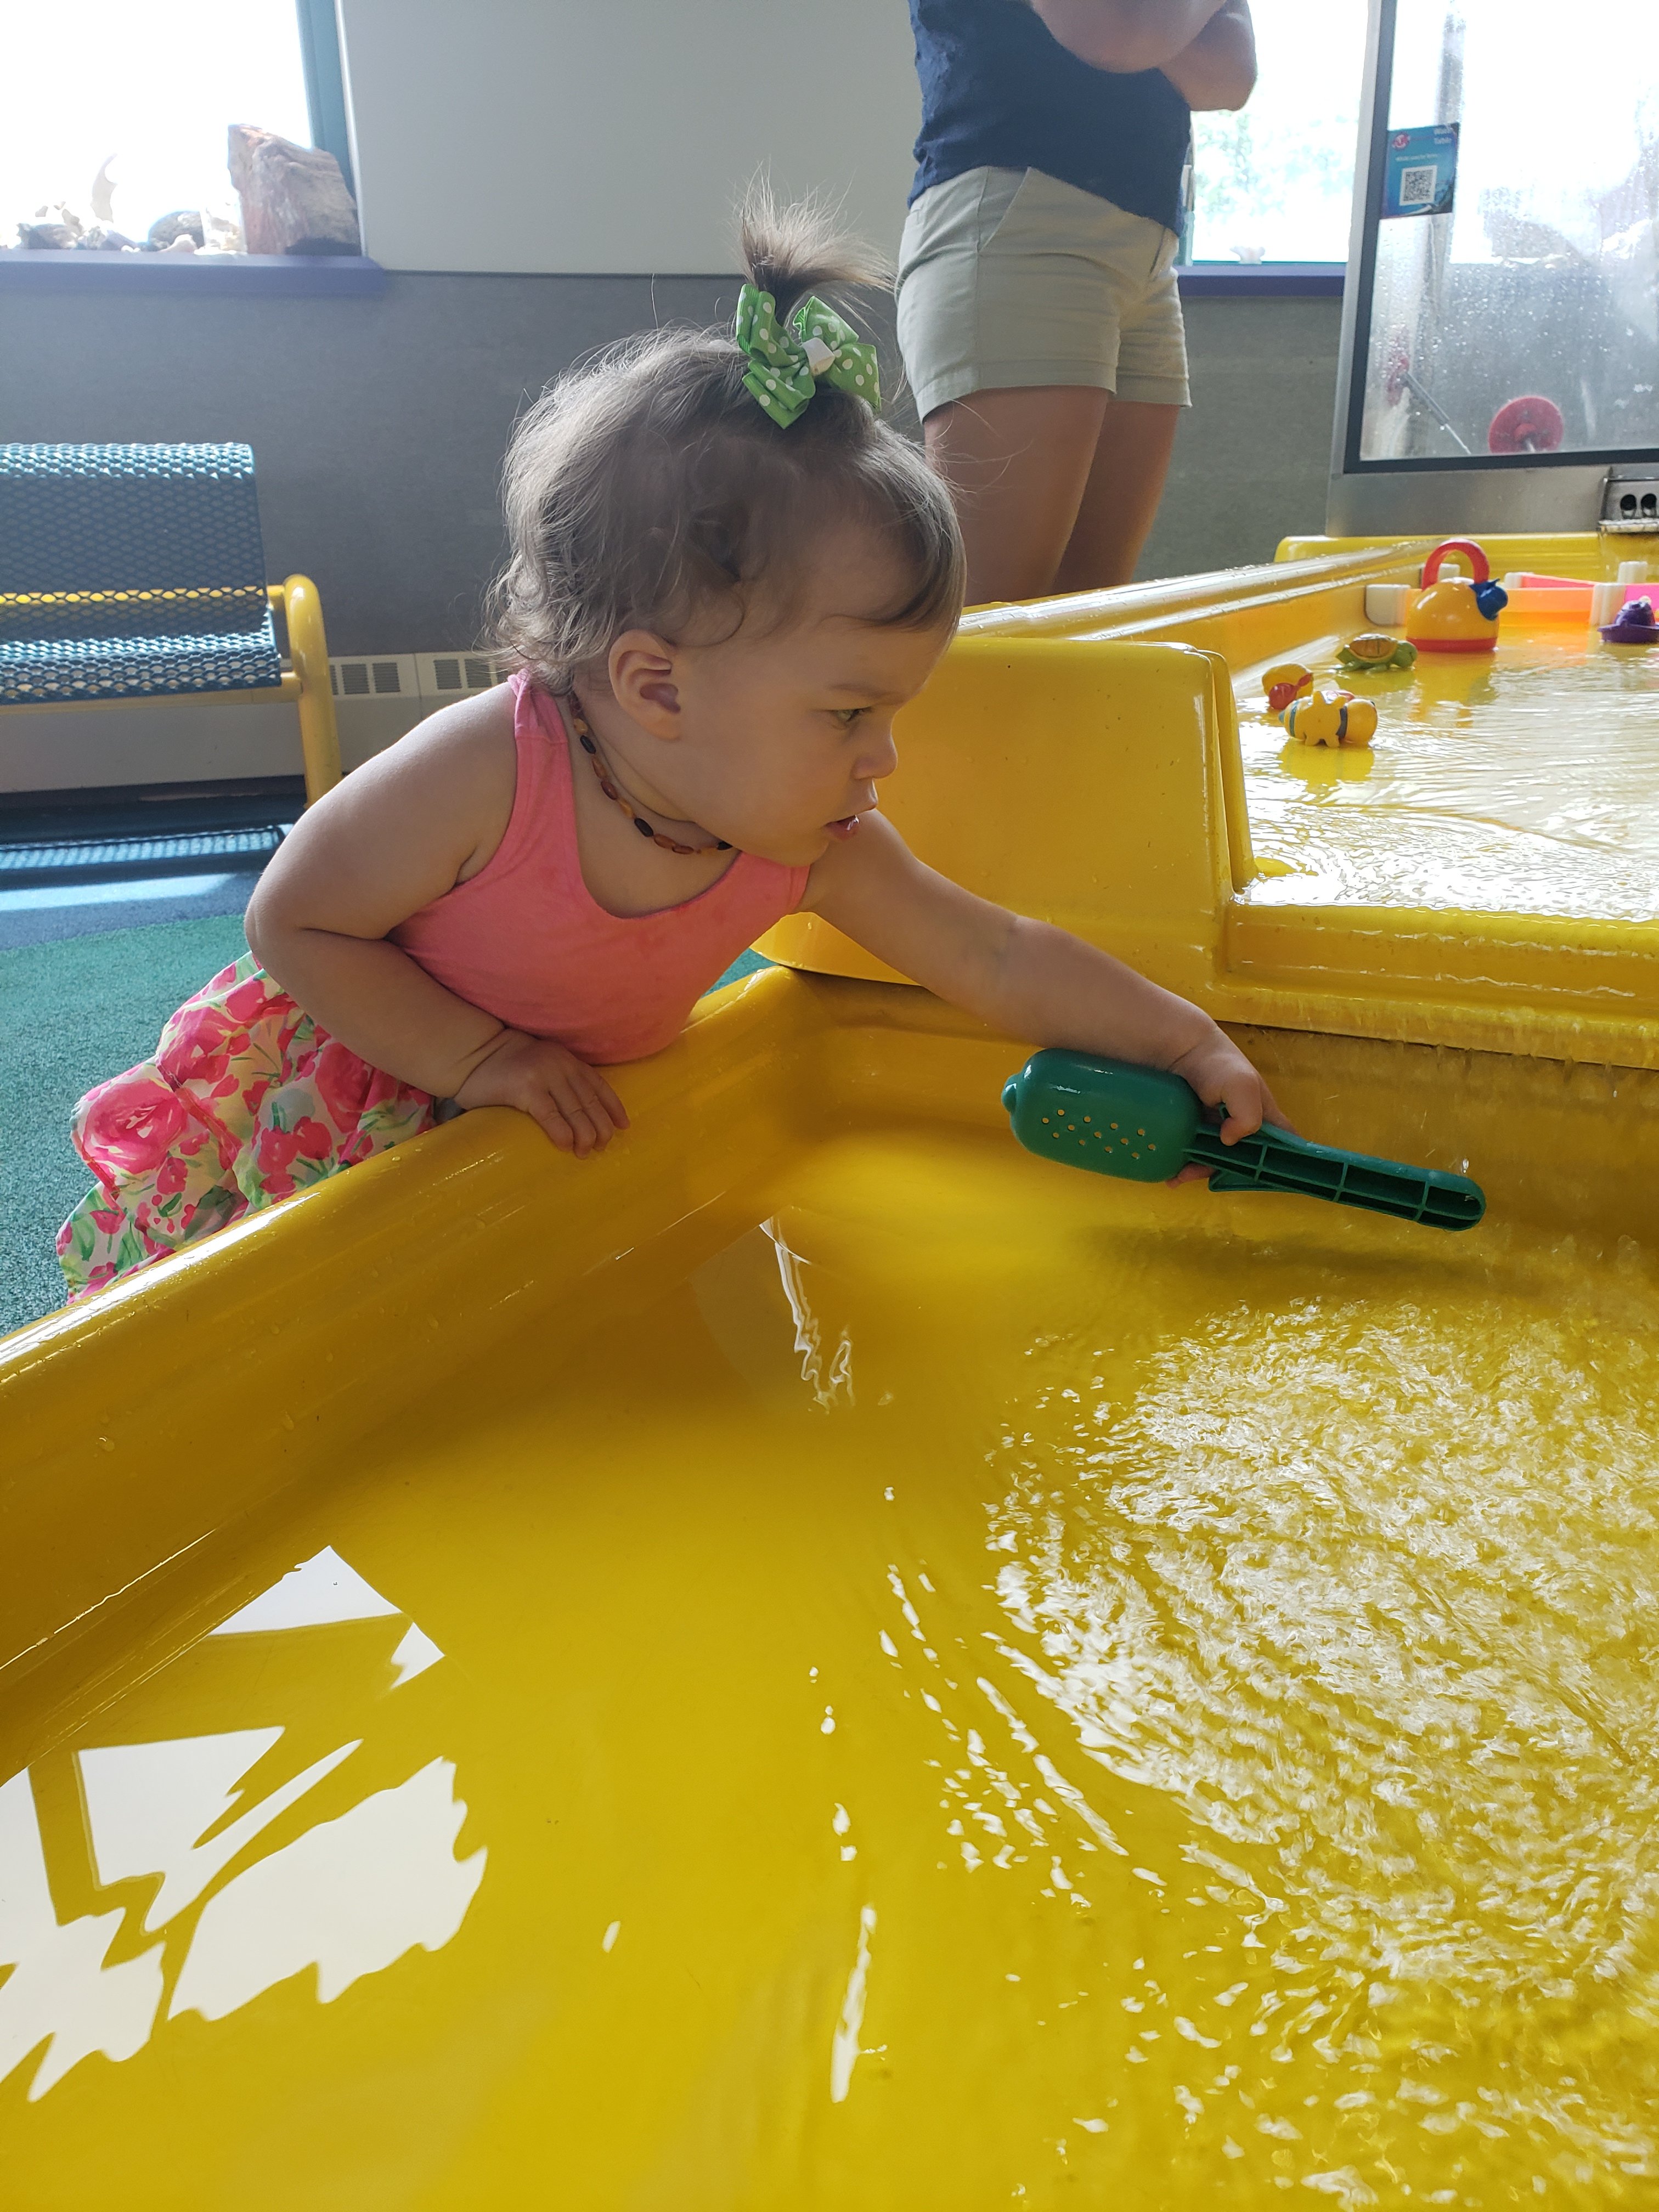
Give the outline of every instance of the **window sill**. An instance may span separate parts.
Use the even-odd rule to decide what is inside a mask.
[[[186,295],[193,298],[263,296],[362,297],[384,290],[387,273],[376,261],[358,256],[232,256],[42,251],[0,247],[0,293],[20,293]]]
[[[1181,297],[1342,297],[1346,265],[1338,263],[1198,263],[1177,264],[1176,272]]]

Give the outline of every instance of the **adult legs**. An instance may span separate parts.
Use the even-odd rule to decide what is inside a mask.
[[[1182,409],[1178,405],[1113,399],[1105,411],[1087,481],[1067,544],[1055,569],[1052,589],[1061,593],[1107,587],[1129,582],[1159,506]]]
[[[1157,513],[1181,410],[1178,406],[1115,399],[1098,387],[1056,386],[983,390],[931,411],[923,425],[927,453],[955,492],[968,556],[968,604],[1030,599],[1053,592],[1101,588],[1128,580]]]
[[[969,604],[1036,598],[1049,592],[1073,532],[1090,481],[1109,394],[1098,387],[1056,386],[981,390],[930,411],[923,426],[928,457],[950,484],[957,504],[967,552]]]

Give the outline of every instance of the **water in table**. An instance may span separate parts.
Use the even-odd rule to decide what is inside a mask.
[[[1380,723],[1372,751],[1335,755],[1291,744],[1260,709],[1260,684],[1252,672],[1241,675],[1242,735],[1252,830],[1258,854],[1281,866],[1248,889],[1251,903],[1353,903],[1635,919],[1659,915],[1659,656],[1623,655],[1571,625],[1506,622],[1495,656],[1422,658],[1413,671],[1343,679],[1376,701]],[[1342,641],[1334,638],[1314,644],[1301,656],[1318,668]]]
[[[900,1129],[852,1134],[799,1156],[708,1234],[702,1264],[626,1327],[564,1344],[504,1339],[500,1360],[410,1416],[326,1499],[247,1537],[229,1631],[127,1656],[86,1709],[44,1730],[7,1833],[6,1899],[40,1895],[33,1963],[0,1989],[9,2201],[20,2208],[509,2204],[886,2208],[1279,2202],[1297,2184],[1340,2203],[1609,2204],[1659,2172],[1650,2084],[1659,1985],[1657,1300],[1638,1261],[1511,1228],[1454,1241],[1286,1200],[1218,1200],[1058,1174],[1003,1141]]]

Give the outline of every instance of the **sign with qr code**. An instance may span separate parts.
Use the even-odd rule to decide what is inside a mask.
[[[1459,136],[1457,125],[1437,125],[1391,131],[1388,134],[1381,220],[1449,213],[1453,209]]]

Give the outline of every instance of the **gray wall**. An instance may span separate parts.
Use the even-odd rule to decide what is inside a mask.
[[[591,348],[654,320],[724,320],[735,305],[734,278],[395,274],[374,300],[9,297],[0,312],[0,440],[46,441],[246,440],[256,452],[269,573],[308,572],[319,584],[333,650],[346,653],[407,652],[471,642],[478,630],[479,595],[501,553],[495,483],[514,413],[557,371]],[[1195,405],[1182,426],[1166,500],[1141,573],[1173,574],[1269,556],[1280,535],[1322,528],[1340,308],[1336,300],[1207,300],[1187,303]],[[866,320],[890,332],[890,309],[872,302]],[[884,376],[897,381],[889,342]]]
[[[1179,575],[1270,558],[1281,537],[1324,531],[1341,311],[1340,298],[1205,298],[1184,302],[1194,405],[1182,417],[1164,499],[1139,569],[1144,578]]]

